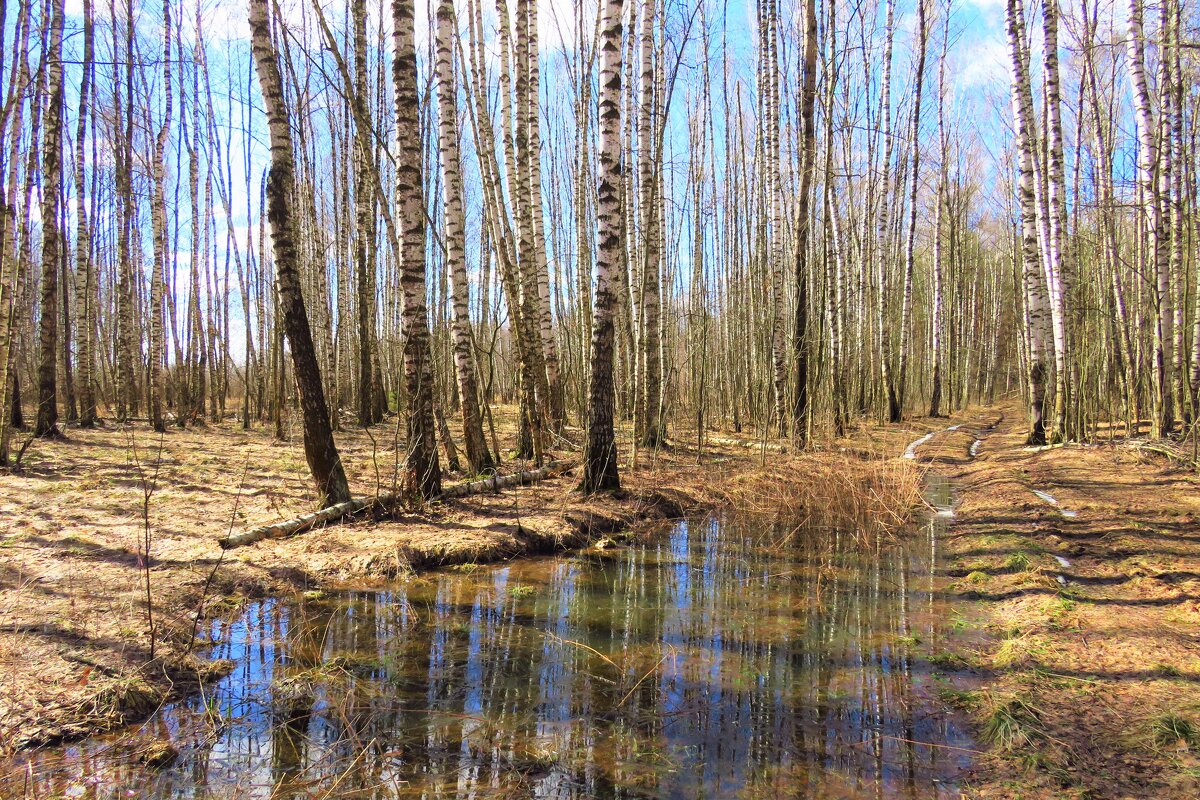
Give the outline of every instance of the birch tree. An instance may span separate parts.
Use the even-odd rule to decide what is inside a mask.
[[[623,0],[604,0],[600,19],[599,130],[597,181],[597,246],[588,392],[588,407],[582,488],[586,492],[619,490],[619,479],[613,420],[615,403],[613,387],[615,287],[614,273],[622,268],[624,247],[621,232],[620,188],[622,184],[621,142],[622,48]]]
[[[397,128],[396,189],[401,233],[400,286],[402,294],[404,379],[408,400],[406,469],[408,486],[427,500],[441,492],[441,473],[438,460],[433,402],[433,378],[426,299],[426,237],[422,174],[421,135],[413,3],[409,0],[392,0],[394,46],[393,75]]]
[[[453,0],[439,0],[436,11],[436,70],[438,86],[439,146],[443,184],[442,190],[446,253],[452,297],[455,372],[457,377],[466,454],[472,473],[478,474],[495,467],[484,434],[478,399],[479,395],[469,304],[470,299],[465,246],[463,194],[460,170],[457,89],[453,52],[457,23]]]
[[[59,281],[59,256],[62,236],[59,219],[60,182],[62,166],[64,88],[62,54],[65,8],[63,0],[54,0],[46,6],[51,16],[47,63],[48,70],[46,115],[43,123],[44,139],[42,147],[41,192],[42,251],[41,256],[41,315],[39,328],[38,409],[34,435],[40,437],[59,437],[57,392]]]
[[[293,145],[276,50],[272,41],[268,0],[250,0],[249,17],[253,54],[266,112],[270,137],[271,162],[266,185],[266,194],[276,274],[276,283],[302,411],[306,460],[316,483],[319,504],[325,507],[350,500],[349,487],[335,442],[301,286],[299,258],[295,237],[292,205],[295,189]]]

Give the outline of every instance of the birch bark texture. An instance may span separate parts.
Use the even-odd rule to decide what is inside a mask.
[[[621,116],[622,77],[622,30],[623,0],[603,0],[600,25],[600,50],[597,191],[597,246],[591,339],[584,472],[581,488],[585,492],[614,491],[620,488],[614,428],[614,388],[613,384],[616,295],[616,272],[624,267],[621,196],[622,179]]]
[[[401,229],[400,280],[402,299],[402,323],[404,380],[408,402],[407,425],[408,440],[405,466],[408,488],[428,501],[441,493],[441,474],[437,450],[433,395],[433,377],[427,304],[425,212],[422,171],[422,149],[413,0],[392,0],[394,41],[393,76],[397,130],[397,153],[395,171],[395,189]]]
[[[40,358],[38,372],[38,408],[34,435],[38,437],[59,437],[57,393],[59,254],[62,239],[59,217],[64,92],[62,57],[65,9],[64,0],[55,0],[47,6],[51,14],[47,61],[48,70],[46,115],[43,122],[41,219],[42,223],[41,316],[39,331]]]
[[[464,445],[471,472],[477,474],[494,469],[494,464],[483,431],[469,304],[470,288],[467,269],[463,195],[460,167],[457,90],[453,51],[457,28],[457,20],[453,0],[439,0],[436,10],[436,72],[438,96],[439,152],[443,181],[442,194],[446,253],[451,291],[453,352],[463,426]]]

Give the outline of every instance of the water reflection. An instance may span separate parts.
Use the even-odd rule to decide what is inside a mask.
[[[676,525],[652,542],[599,561],[558,558],[417,577],[389,591],[259,603],[233,624],[214,626],[212,656],[234,660],[237,669],[205,695],[168,709],[148,725],[152,734],[171,737],[182,753],[172,766],[158,771],[142,767],[128,737],[95,741],[38,756],[30,764],[39,795],[191,797],[302,797],[314,796],[457,798],[512,797],[949,797],[970,742],[929,698],[929,666],[908,656],[910,641],[937,639],[945,614],[934,594],[932,532],[905,544],[867,547],[838,533],[809,536],[784,553],[764,554],[757,545],[776,539],[758,525],[734,517]]]

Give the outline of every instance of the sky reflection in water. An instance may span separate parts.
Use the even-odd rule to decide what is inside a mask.
[[[675,524],[651,542],[598,559],[562,557],[424,575],[386,591],[257,603],[235,623],[214,626],[212,656],[235,661],[234,671],[204,695],[166,709],[143,732],[171,737],[182,754],[168,769],[150,770],[138,762],[130,735],[100,739],[40,755],[32,762],[40,792],[85,796],[220,797],[750,797],[930,797],[955,795],[953,780],[966,765],[970,740],[931,695],[936,683],[927,663],[908,656],[910,637],[936,642],[947,616],[929,568],[935,541],[928,530],[903,546],[862,547],[850,537],[810,533],[786,551],[767,556],[757,545],[779,534],[735,516]]]

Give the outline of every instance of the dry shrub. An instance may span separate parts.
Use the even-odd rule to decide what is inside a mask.
[[[786,534],[778,544],[784,544],[799,531],[816,529],[850,531],[865,541],[894,536],[914,519],[917,510],[924,507],[921,470],[910,464],[896,459],[863,459],[857,456],[826,452],[818,455],[803,455],[780,459],[770,468],[748,472],[731,480],[724,488],[725,500],[730,508],[742,513],[761,514],[779,523]]]

